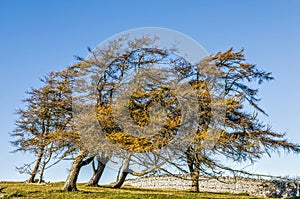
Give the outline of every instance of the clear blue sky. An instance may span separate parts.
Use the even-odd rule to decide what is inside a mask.
[[[244,48],[249,62],[254,63],[266,70],[272,71],[277,80],[262,86],[261,91],[262,102],[261,106],[269,113],[269,117],[262,117],[265,122],[273,125],[274,129],[280,132],[286,132],[289,140],[300,143],[300,104],[300,61],[300,1],[293,0],[285,1],[268,1],[264,0],[236,1],[229,0],[225,1],[187,1],[162,1],[158,0],[150,1],[112,1],[80,0],[22,1],[0,0],[0,65],[1,69],[0,76],[1,95],[0,102],[1,109],[0,118],[0,155],[1,159],[0,170],[0,180],[24,180],[28,176],[18,174],[14,167],[33,160],[30,155],[8,153],[13,150],[9,142],[10,138],[7,134],[13,130],[16,117],[14,113],[16,108],[22,106],[21,100],[25,97],[25,91],[40,84],[38,79],[50,71],[61,69],[74,62],[73,55],[87,56],[86,46],[93,47],[110,36],[119,32],[134,28],[151,26],[168,28],[176,30],[186,34],[198,41],[209,53],[215,53],[221,50],[225,50],[232,46],[236,49]],[[279,156],[275,154],[272,158],[265,157],[249,169],[253,171],[267,174],[296,176],[300,174],[300,156],[290,155],[284,153]],[[70,163],[64,162],[46,172],[46,180],[65,180]],[[90,167],[84,169],[80,176],[80,181],[88,180],[90,173]],[[109,180],[114,180],[113,172],[108,169],[104,177]]]

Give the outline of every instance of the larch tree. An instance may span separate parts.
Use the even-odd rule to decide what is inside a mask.
[[[85,66],[81,68],[88,77],[84,77],[81,83],[89,79],[79,92],[80,96],[85,98],[83,102],[88,104],[80,104],[82,111],[78,116],[82,121],[83,135],[87,134],[86,138],[86,142],[95,149],[101,151],[109,151],[110,145],[115,150],[107,157],[121,157],[124,161],[124,167],[121,176],[115,186],[117,189],[123,184],[126,177],[129,174],[140,176],[155,171],[164,161],[151,160],[151,157],[158,157],[154,154],[172,139],[178,130],[181,116],[177,107],[172,105],[179,103],[174,96],[174,92],[165,87],[169,80],[167,75],[173,73],[182,78],[189,73],[191,65],[182,58],[178,56],[171,50],[153,48],[156,38],[144,37],[126,40],[126,37],[120,37],[115,40],[110,42],[106,48],[93,50],[89,49],[91,55],[88,59],[79,58],[80,61],[85,63]],[[122,83],[126,80],[126,76],[140,70],[140,71],[146,70],[140,79],[147,78],[141,85],[133,82],[130,88],[122,88]],[[148,159],[148,163],[143,165],[144,169],[139,172],[129,168],[130,162],[134,162],[138,164],[137,160]],[[152,65],[163,65],[172,70],[166,69],[165,75],[158,70],[152,70]],[[131,96],[131,99],[118,99],[114,96],[119,94],[119,90],[132,92],[134,93],[123,93],[123,96]],[[157,104],[164,107],[163,116],[156,115],[154,108]],[[95,128],[89,128],[94,125],[89,121],[95,121],[95,116],[99,126],[95,133]],[[146,133],[146,135],[136,134],[135,128],[139,128]],[[128,101],[129,115],[123,109]],[[157,79],[151,80],[151,77],[160,77]],[[126,120],[130,117],[134,122]],[[125,44],[126,50],[122,51]],[[171,81],[179,81],[177,78]],[[154,152],[152,155],[147,154]],[[92,133],[88,133],[90,129]],[[98,170],[102,172],[102,168]],[[155,127],[157,124],[159,128]]]
[[[196,73],[195,78],[190,82],[197,91],[198,101],[200,109],[198,117],[198,121],[197,130],[193,133],[192,140],[182,153],[177,156],[176,160],[168,163],[182,173],[189,174],[192,181],[191,191],[199,192],[199,179],[200,175],[208,177],[218,178],[228,171],[235,175],[257,175],[242,169],[234,169],[231,163],[238,162],[254,162],[259,159],[265,154],[271,155],[272,152],[282,150],[300,153],[300,146],[287,141],[284,134],[278,133],[274,131],[267,125],[258,119],[258,113],[267,114],[259,105],[258,89],[254,87],[266,81],[273,80],[271,73],[258,69],[256,65],[247,63],[245,60],[243,51],[234,52],[231,47],[228,51],[207,57],[202,63],[195,65]],[[223,85],[223,113],[213,112],[212,109],[214,103],[207,79],[208,70],[218,74],[217,77]],[[217,127],[211,128],[213,117],[219,116],[216,114],[223,114],[222,118],[223,122],[220,122]],[[215,131],[215,139],[212,146],[203,144],[212,138],[209,133],[210,130]],[[165,167],[160,168],[165,172],[173,174]],[[226,159],[228,164],[222,160]],[[251,107],[253,112],[249,111]]]
[[[191,64],[183,58],[174,56],[174,52],[168,49],[148,48],[142,45],[137,48],[131,48],[126,52],[105,60],[110,62],[98,64],[99,67],[108,66],[101,74],[97,86],[102,90],[98,93],[105,98],[98,99],[97,107],[98,119],[101,127],[108,139],[128,152],[124,165],[124,170],[115,187],[120,187],[129,173],[135,173],[129,169],[130,159],[134,153],[139,152],[145,154],[150,151],[159,156],[160,159],[173,165],[173,169],[190,175],[192,182],[191,191],[199,192],[199,176],[204,175],[217,178],[228,171],[235,174],[255,175],[242,169],[235,169],[221,161],[223,157],[233,162],[253,162],[259,159],[266,153],[270,155],[272,151],[284,150],[299,153],[299,145],[287,141],[284,134],[277,133],[258,119],[258,113],[267,114],[259,105],[258,89],[254,87],[266,81],[274,80],[270,73],[258,69],[256,65],[250,64],[245,61],[243,51],[235,52],[231,49],[225,52],[207,57],[201,63]],[[157,79],[143,79],[144,84],[140,85],[136,82],[136,86],[129,88],[135,92],[128,91],[125,95],[131,97],[125,100],[129,111],[113,113],[113,109],[118,109],[118,106],[112,107],[113,96],[126,74],[135,70],[148,69],[156,64],[166,64],[177,72],[181,81],[186,80],[189,84],[196,97],[196,102],[199,108],[196,121],[197,128],[190,132],[186,131],[184,135],[178,133],[182,122],[182,107],[175,96],[168,88],[164,87],[166,79],[158,73],[151,74],[151,70],[147,70],[147,75]],[[142,128],[148,125],[153,118],[149,117],[149,111],[154,103],[163,104],[167,119],[162,132],[148,129],[152,134],[133,136],[136,125]],[[132,124],[121,118],[131,117],[135,121],[134,127],[130,128]],[[163,164],[155,168],[172,174]],[[161,153],[157,154],[157,151],[168,151],[168,154]],[[121,127],[117,123],[122,124],[128,128]],[[135,42],[137,43],[148,44],[145,42]],[[219,96],[215,98],[215,91]],[[120,121],[115,121],[116,116]],[[210,87],[216,86],[215,90]],[[254,109],[250,112],[249,107]],[[214,123],[217,117],[217,124]],[[126,86],[121,89],[126,90]],[[170,141],[174,142],[169,145]]]
[[[34,165],[33,169],[30,169],[30,164],[26,164],[18,169],[22,172],[29,172],[30,176],[27,182],[33,182],[38,172],[40,173],[39,182],[43,181],[44,170],[56,164],[65,158],[75,153],[79,137],[74,129],[72,107],[72,96],[71,83],[77,72],[70,67],[64,70],[56,72],[52,72],[41,80],[44,84],[41,88],[33,89],[26,93],[30,96],[24,100],[25,107],[17,111],[19,118],[16,122],[16,128],[11,135],[15,140],[11,142],[17,148],[15,151],[31,152],[37,155],[36,159],[33,163]],[[50,162],[52,165],[47,166]]]
[[[17,148],[15,152],[19,151],[35,153],[37,159],[31,164],[34,164],[33,169],[30,169],[30,164],[25,164],[25,166],[19,168],[20,172],[29,172],[30,176],[27,182],[34,182],[37,173],[40,172],[40,183],[43,179],[44,169],[54,153],[58,153],[61,147],[56,140],[61,131],[65,130],[68,123],[68,117],[63,114],[59,108],[58,103],[61,103],[63,96],[61,93],[66,93],[56,85],[55,74],[51,73],[41,80],[44,85],[40,88],[31,90],[27,92],[28,97],[24,100],[25,106],[17,111],[18,118],[15,123],[16,127],[14,131],[10,134],[14,139],[11,143]]]
[[[120,188],[129,174],[139,176],[155,173],[159,171],[171,174],[186,174],[179,176],[192,181],[191,191],[199,192],[199,175],[216,178],[229,171],[234,174],[255,175],[242,169],[236,169],[222,161],[225,157],[231,163],[254,162],[266,154],[282,150],[300,153],[300,146],[286,140],[283,134],[277,133],[258,119],[258,114],[267,114],[259,105],[259,91],[256,86],[266,81],[273,80],[271,73],[259,70],[257,66],[246,62],[243,51],[235,52],[231,49],[209,56],[199,63],[191,63],[185,58],[179,55],[176,48],[167,49],[156,46],[156,37],[145,36],[129,39],[125,35],[109,42],[106,46],[89,51],[91,55],[85,59],[78,57],[78,63],[62,71],[53,73],[45,79],[45,86],[39,89],[32,89],[25,101],[26,107],[18,111],[19,118],[16,122],[17,129],[11,134],[15,139],[12,143],[17,147],[16,151],[29,151],[36,154],[36,160],[28,181],[33,182],[36,175],[40,170],[40,181],[42,181],[44,170],[54,154],[60,160],[71,155],[73,162],[63,189],[67,191],[77,191],[76,183],[82,167],[92,163],[93,173],[88,185],[96,187],[108,162],[122,162],[120,174],[114,187]]]

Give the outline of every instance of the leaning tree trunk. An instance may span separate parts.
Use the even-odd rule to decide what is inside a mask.
[[[127,176],[130,172],[129,171],[129,164],[131,156],[131,154],[128,154],[126,157],[126,158],[123,169],[121,176],[117,181],[115,185],[114,184],[113,188],[120,188],[123,184],[124,183]]]
[[[88,151],[84,150],[81,150],[76,156],[73,162],[68,176],[64,186],[63,189],[65,191],[76,191],[78,190],[76,184],[81,167],[86,165],[90,163],[94,158],[95,157],[91,157],[84,161],[82,160],[88,155]]]
[[[39,179],[38,183],[42,183],[43,182],[44,174],[44,173],[46,166],[49,162],[51,160],[52,154],[51,150],[50,149],[49,154],[45,155],[47,154],[44,154],[44,158],[43,163],[42,161],[42,166],[41,166]],[[45,157],[45,156],[49,156],[47,157]]]
[[[153,165],[153,167],[148,168],[140,172],[136,172],[129,169],[129,165],[131,157],[131,154],[127,154],[124,165],[121,166],[119,171],[120,171],[122,166],[123,168],[120,178],[119,175],[118,173],[118,175],[116,184],[112,187],[115,188],[121,188],[121,187],[124,183],[128,174],[130,174],[134,176],[143,176],[151,172],[156,170],[158,168],[162,166],[165,162],[163,162],[157,165]]]
[[[113,187],[114,188],[121,188],[121,187],[124,183],[126,178],[129,173],[130,172],[124,171],[123,170],[121,176],[118,181]]]
[[[43,162],[41,169],[38,183],[42,183],[43,181],[44,172],[46,164],[44,163]]]
[[[108,157],[100,157],[100,155],[98,155],[96,156],[97,164],[97,168],[95,168],[94,161],[94,159],[92,163],[93,167],[93,169],[94,173],[87,185],[90,186],[98,186],[99,181],[102,175],[107,163],[109,159]]]
[[[35,163],[35,165],[31,173],[30,174],[29,179],[26,181],[30,183],[34,183],[34,181],[35,177],[38,172],[40,164],[41,161],[44,153],[44,147],[41,147],[39,150],[37,157],[37,159]]]

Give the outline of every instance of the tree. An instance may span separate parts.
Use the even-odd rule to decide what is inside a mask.
[[[52,142],[48,139],[50,134],[53,133],[55,124],[51,117],[53,116],[53,107],[49,99],[50,90],[49,85],[45,85],[40,89],[32,89],[26,93],[30,96],[24,100],[25,108],[21,109],[17,111],[19,118],[16,122],[16,128],[11,135],[16,139],[11,142],[17,148],[14,152],[20,151],[31,152],[37,155],[34,167],[30,172],[30,176],[27,182],[34,182],[34,179],[39,170],[40,164],[45,151],[45,148]],[[52,74],[42,80],[48,82],[52,81]],[[22,169],[27,170],[30,165],[25,165]]]
[[[78,57],[79,62],[63,71],[53,73],[45,80],[46,85],[40,89],[34,89],[30,92],[31,97],[25,100],[28,105],[25,109],[19,111],[20,119],[16,121],[17,127],[12,136],[19,138],[12,143],[22,151],[32,151],[38,156],[31,174],[30,181],[34,179],[36,174],[40,169],[40,181],[42,181],[44,170],[54,154],[62,154],[59,159],[69,156],[74,156],[72,165],[63,189],[67,191],[77,191],[76,184],[81,168],[91,163],[94,173],[87,185],[97,186],[107,163],[116,159],[123,164],[114,188],[120,188],[129,174],[139,176],[155,173],[159,171],[172,174],[185,173],[184,178],[192,181],[191,191],[199,191],[199,176],[203,175],[217,178],[228,171],[237,174],[253,175],[252,173],[231,167],[221,161],[224,157],[232,162],[254,162],[266,153],[270,155],[274,151],[285,150],[300,153],[300,146],[287,141],[283,134],[277,133],[258,119],[258,114],[267,114],[259,105],[258,90],[256,85],[273,79],[271,73],[260,70],[255,65],[245,62],[243,51],[235,52],[231,49],[210,56],[198,63],[191,63],[185,58],[179,55],[176,48],[166,49],[156,45],[157,37],[151,38],[147,36],[129,39],[126,35],[110,41],[106,46],[93,50],[89,48],[90,56],[86,59]]]
[[[47,165],[53,157],[57,158],[66,148],[70,147],[69,142],[64,139],[60,139],[66,134],[70,134],[72,130],[71,124],[72,112],[67,109],[71,107],[71,91],[67,81],[66,72],[52,72],[41,80],[44,85],[38,89],[32,89],[26,93],[30,96],[24,100],[25,108],[17,110],[19,118],[16,122],[16,128],[11,135],[16,139],[11,143],[18,148],[14,151],[34,152],[37,156],[34,167],[30,172],[30,176],[27,182],[34,182],[34,178],[39,171],[40,173],[39,183],[43,180],[44,171]],[[19,170],[29,170],[30,165],[26,164]]]
[[[164,154],[160,157],[170,163],[176,170],[189,174],[192,181],[192,191],[199,191],[198,179],[201,174],[217,178],[226,171],[234,173],[251,175],[252,173],[227,166],[219,160],[224,157],[234,162],[248,161],[253,162],[262,157],[263,154],[283,150],[299,153],[299,145],[291,143],[284,138],[284,134],[276,133],[268,126],[262,123],[257,117],[258,113],[266,114],[264,110],[259,107],[258,89],[254,88],[255,83],[259,84],[273,79],[271,73],[260,70],[255,65],[245,62],[243,51],[235,52],[231,49],[225,52],[210,56],[200,63],[191,64],[183,58],[174,56],[174,51],[142,46],[149,44],[143,40],[142,45],[122,53],[99,53],[113,55],[109,59],[105,59],[109,64],[98,61],[97,66],[104,66],[105,70],[101,70],[97,88],[102,88],[100,92],[97,107],[98,119],[101,127],[110,141],[114,142],[122,148],[131,153],[160,150],[171,151],[168,155]],[[144,86],[135,82],[136,86],[129,89],[136,91],[124,94],[131,97],[125,102],[129,102],[129,115],[139,127],[147,126],[151,120],[149,116],[149,109],[154,101],[163,103],[168,113],[167,118],[163,131],[152,131],[152,136],[132,136],[131,128],[123,129],[114,120],[117,115],[123,126],[127,126],[122,110],[114,114],[112,108],[118,109],[118,106],[112,107],[113,96],[125,75],[132,71],[151,68],[155,64],[164,64],[176,71],[180,81],[185,80],[189,82],[191,91],[195,93],[199,109],[197,115],[197,129],[189,128],[182,137],[174,139],[174,135],[178,136],[179,126],[183,126],[182,121],[182,108],[170,90],[166,89],[163,77],[156,73],[148,76],[159,78],[154,81],[143,78]],[[125,162],[125,166],[120,179],[122,182],[127,177],[130,155]],[[249,112],[246,106],[253,108],[253,113]],[[213,119],[219,117],[219,121],[215,125]],[[161,166],[162,171],[173,173]],[[123,183],[116,183],[117,188]],[[175,143],[170,146],[170,140]],[[217,92],[218,98],[214,97]],[[126,86],[121,89],[126,90]],[[216,87],[214,91],[211,87]]]
[[[260,84],[266,81],[273,80],[271,73],[260,70],[255,65],[245,62],[243,51],[235,52],[231,49],[223,53],[218,53],[207,58],[204,64],[200,62],[197,66],[197,74],[201,75],[194,82],[196,86],[199,102],[199,106],[202,110],[199,113],[199,118],[197,130],[194,134],[194,140],[186,150],[177,158],[186,163],[180,166],[180,161],[175,161],[170,164],[185,173],[189,173],[192,184],[191,190],[198,192],[199,188],[198,182],[200,174],[217,178],[222,175],[225,171],[229,171],[235,174],[239,174],[254,175],[242,169],[234,169],[221,161],[224,157],[228,160],[235,162],[248,161],[253,162],[262,157],[263,154],[271,155],[271,152],[283,150],[299,153],[300,151],[299,145],[291,143],[284,138],[284,134],[277,133],[272,131],[271,127],[264,124],[257,117],[258,113],[266,114],[264,110],[259,107],[258,89],[253,88],[254,82]],[[208,134],[212,119],[212,99],[210,91],[206,85],[206,74],[201,73],[201,71],[207,71],[206,66],[215,67],[213,71],[219,71],[219,77],[224,83],[224,100],[226,107],[224,121],[218,128],[213,130],[220,132],[219,136],[213,147],[207,148],[202,142],[209,138]],[[249,106],[254,109],[254,113],[249,112]],[[186,165],[189,170],[185,170]],[[168,172],[166,169],[162,168],[164,171]]]
[[[140,68],[147,68],[147,64],[152,64],[168,62],[180,68],[179,62],[184,61],[181,57],[171,57],[169,52],[159,49],[146,47],[153,44],[154,40],[149,37],[137,38],[127,41],[121,37],[111,42],[106,48],[93,50],[89,49],[91,55],[88,59],[78,58],[84,64],[80,69],[85,76],[81,76],[80,81],[80,87],[77,94],[82,98],[77,105],[77,109],[80,110],[77,116],[77,125],[82,133],[86,143],[94,149],[88,149],[96,154],[109,151],[114,148],[108,157],[116,156],[121,158],[125,155],[125,165],[121,179],[124,179],[118,185],[122,185],[128,173],[136,175],[140,175],[148,173],[157,168],[155,165],[140,172],[128,171],[129,162],[135,153],[142,153],[156,149],[168,143],[177,128],[180,115],[171,106],[175,98],[171,96],[171,92],[166,90],[157,82],[153,82],[152,88],[147,87],[132,88],[138,90],[132,96],[130,100],[130,113],[135,122],[142,128],[148,127],[155,117],[149,117],[148,109],[157,103],[164,104],[169,110],[166,123],[161,131],[153,132],[153,136],[132,136],[130,130],[122,130],[115,120],[113,110],[120,111],[118,116],[122,118],[122,103],[115,106],[114,95],[116,94],[121,82],[125,80],[123,77]],[[124,41],[129,47],[125,52],[120,52]],[[131,124],[127,121],[118,121],[124,125],[130,128]],[[139,92],[139,90],[151,89],[145,92]],[[148,102],[137,102],[142,99]],[[156,85],[160,89],[153,89]],[[160,75],[157,70],[155,75]],[[99,127],[95,123],[95,117]],[[146,109],[140,111],[142,107]],[[156,118],[158,123],[161,121]],[[127,157],[126,153],[131,154]],[[96,111],[96,115],[92,114]]]

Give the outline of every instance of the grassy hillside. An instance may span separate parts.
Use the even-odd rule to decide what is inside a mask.
[[[80,191],[74,192],[66,192],[60,191],[64,183],[52,183],[48,185],[28,184],[20,182],[0,182],[0,188],[4,188],[0,193],[0,198],[65,198],[72,199],[91,198],[93,199],[98,198],[111,199],[115,198],[142,199],[146,198],[149,199],[164,199],[168,198],[181,199],[188,199],[201,198],[205,199],[212,198],[226,198],[230,199],[234,198],[241,199],[260,198],[256,197],[248,196],[247,194],[211,193],[204,192],[200,193],[192,193],[185,191],[167,190],[149,189],[145,189],[130,187],[125,187],[121,189],[115,189],[107,187],[88,187],[84,184],[79,184],[78,187]]]

